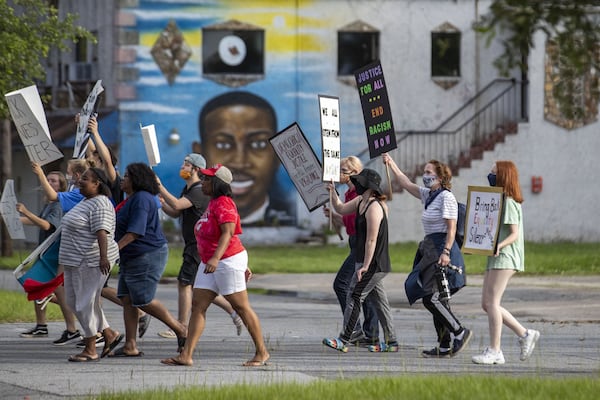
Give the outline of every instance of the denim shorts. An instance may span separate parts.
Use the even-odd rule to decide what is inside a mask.
[[[117,293],[118,297],[124,297],[129,296],[131,303],[134,307],[141,307],[150,303],[155,298],[158,283],[164,272],[166,266],[168,254],[168,247],[166,243],[162,247],[154,251],[145,253],[135,258],[125,261],[121,260]]]

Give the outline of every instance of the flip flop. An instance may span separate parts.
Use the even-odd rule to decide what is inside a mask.
[[[124,346],[119,348],[108,354],[109,359],[110,358],[117,357],[141,357],[145,354],[141,351],[137,351],[139,352],[135,354],[130,354],[125,352],[125,350]]]
[[[95,362],[99,361],[100,357],[98,357],[94,358],[88,355],[82,354],[76,354],[78,355],[73,355],[68,358],[68,361],[73,362]]]
[[[192,366],[192,364],[187,364],[182,362],[175,358],[167,358],[169,359],[164,359],[160,361],[163,364],[171,366]]]
[[[104,358],[105,357],[116,348],[117,345],[123,340],[124,336],[124,334],[120,334],[110,343],[106,343],[102,352],[100,358]]]
[[[147,330],[150,324],[151,317],[149,314],[145,314],[145,315],[138,319],[138,335],[140,339],[143,337]]]
[[[268,365],[267,361],[269,360],[250,360],[243,363],[242,366],[247,367],[255,367],[266,366]]]

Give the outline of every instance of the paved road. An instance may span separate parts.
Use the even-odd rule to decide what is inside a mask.
[[[561,277],[514,279],[505,296],[505,305],[526,325],[541,331],[542,336],[532,358],[526,362],[519,362],[517,340],[508,330],[504,329],[503,348],[507,363],[501,366],[486,367],[472,364],[470,358],[487,345],[487,320],[480,307],[481,276],[469,276],[469,285],[453,298],[453,310],[475,334],[468,348],[454,358],[442,360],[426,359],[419,356],[421,349],[433,347],[435,339],[430,314],[420,305],[408,306],[403,289],[404,274],[392,274],[386,278],[385,283],[393,308],[396,329],[401,346],[398,354],[373,354],[363,349],[354,349],[344,355],[321,345],[322,337],[335,335],[340,330],[341,313],[331,288],[333,274],[275,275],[256,276],[251,282],[251,302],[259,316],[272,357],[268,366],[257,368],[243,368],[241,363],[252,356],[252,343],[247,332],[237,337],[230,318],[217,308],[209,309],[207,328],[199,344],[193,367],[170,367],[159,364],[159,359],[175,355],[175,339],[163,339],[156,334],[166,328],[154,319],[146,335],[139,343],[145,354],[142,358],[116,359],[108,358],[96,363],[78,364],[67,362],[67,357],[77,351],[73,345],[58,347],[51,345],[52,340],[60,335],[64,325],[58,322],[50,323],[50,337],[39,339],[22,339],[17,334],[32,325],[20,323],[0,325],[0,391],[2,399],[55,399],[67,397],[77,398],[94,393],[177,387],[184,385],[226,385],[236,383],[263,384],[285,382],[309,382],[320,379],[350,378],[369,375],[444,374],[483,374],[496,373],[505,375],[562,377],[566,376],[597,377],[600,369],[600,277],[569,278]],[[157,297],[176,312],[176,285],[171,282],[161,284]],[[117,330],[123,330],[121,310],[108,302],[105,307],[109,320]],[[0,287],[21,290],[10,274],[0,273]]]

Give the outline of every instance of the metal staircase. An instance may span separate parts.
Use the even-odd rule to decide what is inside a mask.
[[[460,168],[469,167],[472,159],[481,159],[484,151],[493,149],[496,143],[504,141],[505,134],[517,133],[518,122],[526,119],[523,105],[521,104],[523,84],[517,80],[500,78],[492,81],[481,90],[434,130],[426,131],[406,131],[396,132],[397,148],[389,153],[403,172],[412,179],[421,173],[426,162],[432,159],[436,159],[449,165],[455,175]],[[384,177],[385,169],[380,158],[365,160],[369,155],[367,149],[357,155],[364,161],[365,166],[376,170]]]

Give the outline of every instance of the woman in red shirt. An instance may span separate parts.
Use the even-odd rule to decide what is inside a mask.
[[[196,224],[195,229],[198,250],[201,260],[194,284],[192,313],[189,324],[186,344],[179,356],[162,360],[162,364],[192,366],[195,347],[205,327],[206,311],[217,295],[221,294],[229,301],[246,326],[255,344],[255,356],[241,365],[246,366],[264,366],[270,356],[266,348],[259,319],[249,303],[246,287],[246,282],[251,278],[251,272],[248,268],[248,255],[238,236],[242,233],[239,213],[233,200],[230,184],[233,179],[231,171],[218,163],[214,168],[199,170],[203,175],[202,191],[211,198],[206,210]]]

